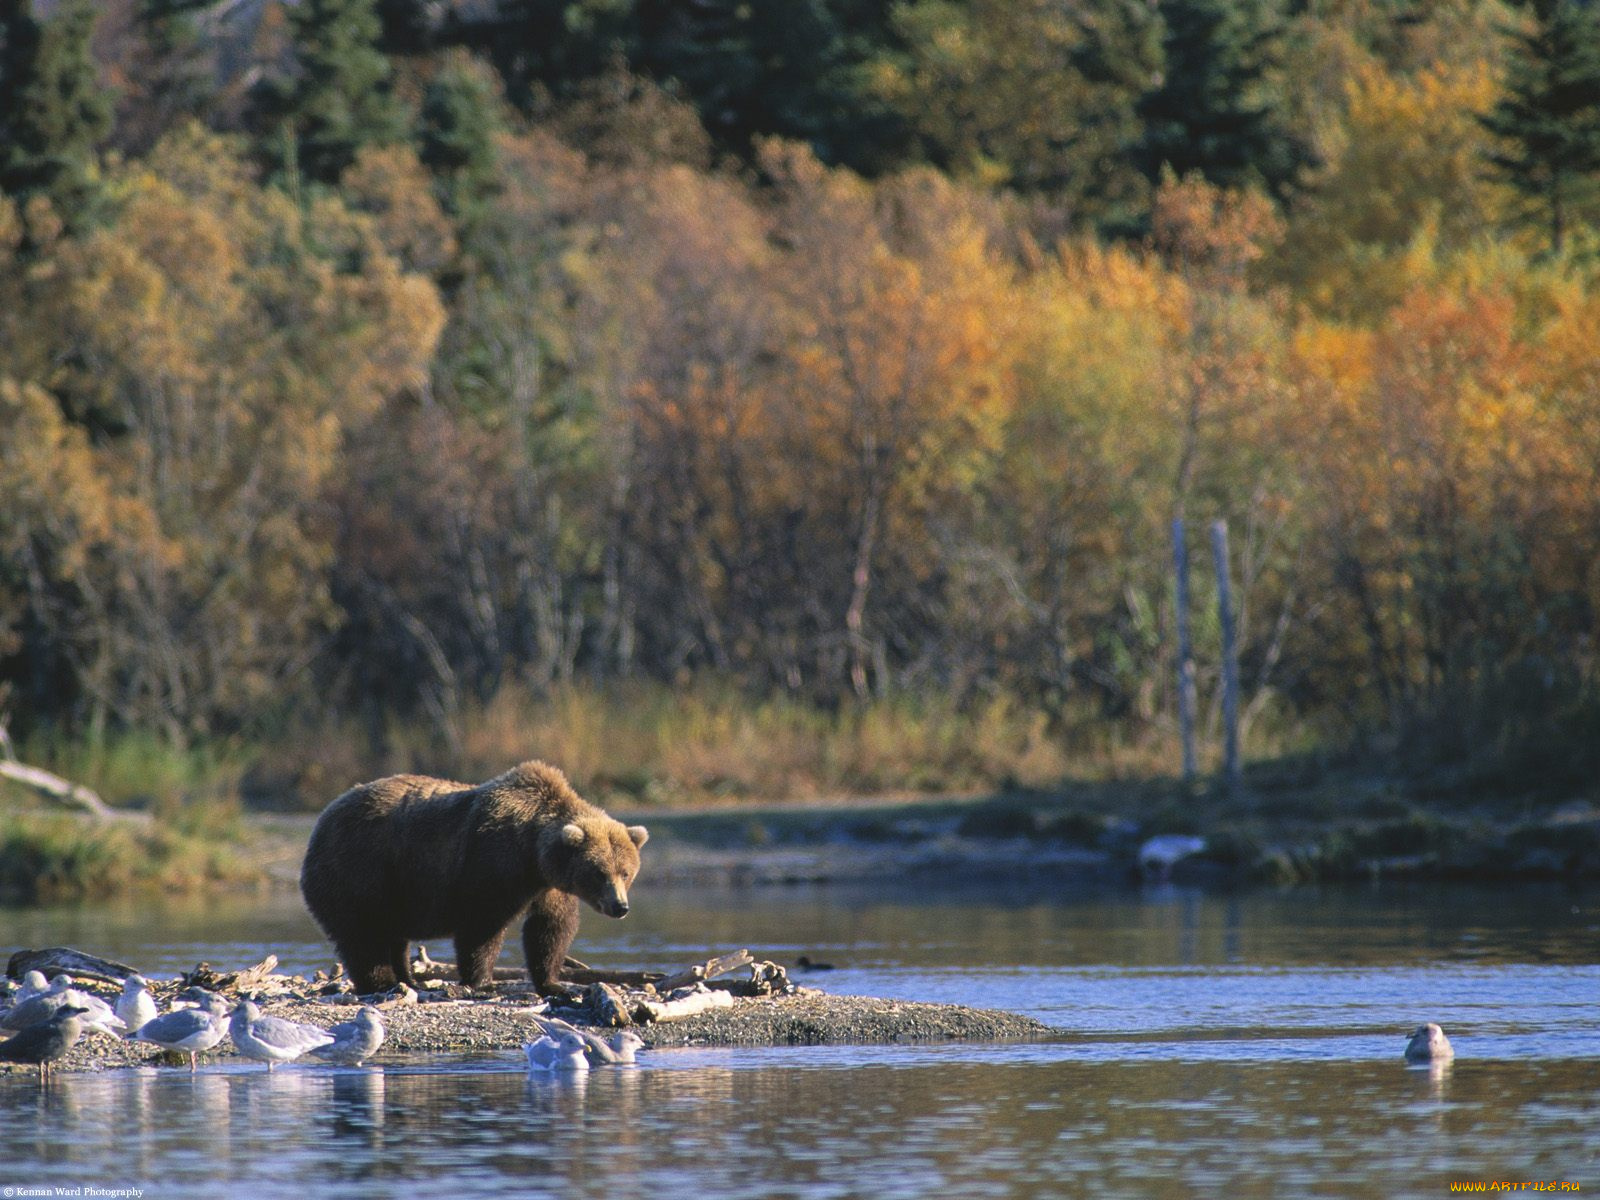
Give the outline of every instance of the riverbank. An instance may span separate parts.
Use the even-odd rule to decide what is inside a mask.
[[[825,1045],[973,1041],[1041,1041],[1055,1036],[1055,1031],[1038,1021],[1006,1012],[953,1005],[833,995],[806,988],[794,996],[735,1000],[732,1007],[715,1009],[682,1020],[639,1027],[648,1047]],[[385,1007],[386,1041],[372,1061],[380,1066],[386,1056],[415,1053],[492,1053],[514,1051],[540,1034],[525,1003],[463,1002]],[[178,1058],[151,1046],[94,1035],[84,1038],[58,1065],[58,1070],[97,1071],[176,1063]],[[264,1003],[263,1013],[327,1027],[351,1018],[355,1009],[304,1002]],[[199,1065],[245,1062],[226,1040],[216,1050],[199,1055]],[[0,1064],[0,1073],[32,1073],[34,1068]]]
[[[727,805],[675,811],[632,809],[621,815],[648,824],[652,833],[647,865],[653,879],[681,883],[772,885],[923,877],[947,883],[1011,876],[1093,885],[1152,879],[1223,886],[1272,885],[1399,879],[1486,882],[1600,878],[1600,807],[1593,798],[1540,803],[1528,799],[1419,792],[1381,776],[1260,770],[1238,795],[1168,779],[1069,782],[1050,788],[953,797],[852,799],[784,805]]]
[[[1215,886],[1287,885],[1358,880],[1410,879],[1485,882],[1600,878],[1600,807],[1591,799],[1550,802],[1418,792],[1381,777],[1274,774],[1262,768],[1238,797],[1165,779],[1064,783],[1052,788],[937,796],[828,797],[790,803],[724,802],[686,806],[614,803],[613,813],[652,830],[643,868],[654,883],[738,886],[860,882],[892,877],[952,882],[1021,876],[1090,886],[1150,877]],[[0,820],[0,902],[25,903],[104,896],[139,890],[294,890],[314,814],[246,812],[219,829],[179,832],[154,819],[108,825],[57,813],[19,813]],[[1153,839],[1163,839],[1161,854],[1148,855]]]
[[[788,984],[779,971],[780,989],[767,995],[734,995],[745,983],[684,987],[668,993],[684,1009],[710,997],[720,1002],[691,1013],[631,1024],[649,1047],[825,1045],[973,1041],[1040,1041],[1057,1033],[1037,1020],[1008,1012],[955,1005],[830,994],[819,989]],[[541,1034],[534,1015],[550,1014],[605,1033],[585,1006],[593,998],[551,1009],[526,983],[496,983],[476,994],[449,983],[396,999],[376,997],[387,1034],[374,1062],[400,1053],[490,1053],[514,1051]],[[326,1028],[352,1018],[358,999],[347,992],[315,995],[326,984],[273,975],[263,986],[279,995],[260,999],[263,1013]],[[83,1038],[57,1065],[58,1070],[95,1071],[186,1063],[188,1057],[161,1051],[149,1045],[94,1033]],[[651,989],[616,987],[608,993],[626,1010],[644,1019],[641,1003],[660,1004],[668,999]],[[242,1061],[226,1038],[215,1050],[199,1055],[200,1064]],[[154,990],[169,1003],[182,984],[176,980],[153,983]],[[0,1073],[31,1073],[34,1068],[0,1063]],[[115,988],[79,982],[111,1001]]]

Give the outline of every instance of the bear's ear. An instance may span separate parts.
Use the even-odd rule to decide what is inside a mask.
[[[625,829],[636,848],[641,847],[645,844],[648,839],[648,832],[646,828],[642,826],[632,826]]]
[[[585,832],[581,826],[575,823],[569,823],[562,827],[560,836],[565,844],[572,846],[581,845],[585,839]]]

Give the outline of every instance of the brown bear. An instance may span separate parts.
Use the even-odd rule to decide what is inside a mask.
[[[323,811],[313,830],[302,867],[301,890],[308,909],[336,947],[358,992],[368,993],[401,982],[415,984],[409,965],[410,940],[453,936],[462,982],[475,987],[489,983],[505,935],[519,918],[529,977],[544,992],[560,991],[558,976],[577,929],[580,898],[605,915],[620,919],[629,912],[628,891],[640,867],[639,851],[649,835],[643,826],[626,827],[577,795],[561,771],[541,762],[528,762],[477,786],[423,776],[397,775],[353,787]]]

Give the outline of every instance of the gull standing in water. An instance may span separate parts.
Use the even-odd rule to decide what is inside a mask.
[[[196,1053],[212,1049],[228,1034],[226,1003],[221,996],[206,992],[200,1007],[177,1009],[148,1021],[130,1040],[146,1042],[170,1050],[189,1053],[192,1071],[196,1070]]]
[[[63,1005],[46,1021],[29,1026],[15,1036],[0,1044],[0,1061],[37,1064],[41,1081],[47,1077],[51,1064],[63,1057],[84,1034],[84,1026],[81,1018],[87,1010],[71,1005]]]
[[[158,1008],[148,989],[147,981],[140,975],[134,974],[125,979],[123,992],[116,1002],[115,1013],[127,1025],[126,1037],[130,1037],[158,1015]]]
[[[608,1040],[588,1031],[573,1026],[557,1018],[534,1016],[534,1020],[546,1036],[542,1040],[553,1040],[564,1034],[574,1034],[583,1040],[585,1055],[592,1066],[636,1063],[636,1051],[646,1045],[644,1039],[631,1029],[615,1032]]]
[[[267,1063],[270,1072],[278,1062],[290,1061],[311,1050],[331,1044],[336,1040],[332,1034],[315,1026],[263,1015],[254,1001],[244,1000],[232,1011],[229,1026],[229,1033],[238,1051],[246,1057]]]
[[[363,1005],[354,1020],[337,1024],[327,1031],[334,1039],[331,1043],[311,1048],[310,1055],[324,1061],[345,1065],[359,1065],[382,1045],[386,1032],[378,1010],[371,1005]]]
[[[587,1072],[590,1068],[585,1039],[575,1031],[562,1033],[553,1039],[548,1033],[534,1042],[524,1044],[523,1048],[530,1070]]]

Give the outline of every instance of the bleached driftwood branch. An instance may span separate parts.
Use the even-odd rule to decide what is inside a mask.
[[[262,988],[274,974],[279,961],[275,954],[270,954],[263,960],[254,966],[235,972],[218,972],[207,963],[201,962],[190,972],[184,974],[181,981],[184,986],[201,986],[211,991],[244,993]]]
[[[659,992],[666,993],[678,988],[713,979],[752,962],[751,952],[746,948],[713,958],[657,981],[655,986]]]
[[[652,1022],[663,1022],[683,1019],[711,1009],[734,1006],[734,998],[729,992],[702,989],[677,999],[656,1001],[646,1000],[639,1002],[637,1007]]]
[[[97,820],[108,820],[134,815],[121,813],[109,807],[93,790],[42,769],[8,759],[0,759],[0,778],[8,779],[29,787],[52,800],[80,809]]]

